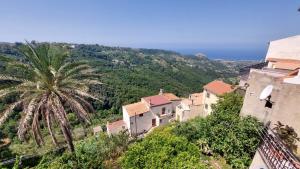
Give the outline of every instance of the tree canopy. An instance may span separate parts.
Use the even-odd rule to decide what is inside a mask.
[[[47,43],[37,44],[28,43],[19,47],[19,51],[23,54],[23,60],[4,57],[0,58],[5,64],[6,71],[2,72],[0,76],[1,83],[6,85],[1,85],[0,92],[0,99],[3,99],[14,96],[16,97],[15,101],[7,105],[0,118],[0,126],[8,119],[17,107],[22,107],[21,116],[21,120],[18,129],[18,136],[22,141],[27,139],[28,131],[31,130],[37,144],[41,146],[44,142],[41,130],[41,125],[48,128],[54,144],[59,145],[53,131],[53,125],[58,124],[71,151],[73,151],[74,147],[72,141],[72,134],[70,130],[70,126],[67,115],[66,107],[76,114],[77,118],[83,123],[89,123],[88,112],[92,112],[93,108],[87,99],[98,99],[89,93],[89,85],[94,84],[101,84],[98,80],[99,76],[91,66],[85,61],[73,61],[67,60],[69,55],[67,49],[62,46],[51,45]]]

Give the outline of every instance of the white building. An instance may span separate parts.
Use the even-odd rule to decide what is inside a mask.
[[[203,103],[202,101],[203,97],[203,93],[194,93],[189,96],[189,98],[182,99],[181,103],[176,107],[176,120],[180,121],[180,122],[189,120],[194,118],[198,116],[200,116],[204,117],[203,108]]]
[[[270,42],[267,54],[265,60],[268,66],[260,69],[251,69],[245,86],[246,90],[243,105],[241,112],[241,116],[253,116],[265,124],[270,123],[270,129],[274,128],[278,121],[284,124],[294,128],[295,132],[299,135],[300,131],[300,115],[299,111],[300,107],[299,103],[300,97],[300,70],[299,72],[300,64],[300,35],[286,38],[273,41]],[[286,164],[291,164],[286,162],[286,158],[281,158],[271,153],[269,158],[266,154],[262,153],[262,149],[259,148],[251,164],[250,169],[262,168],[266,169],[270,168],[269,165]],[[282,149],[287,152],[286,148],[277,144],[278,151],[277,154],[280,154],[279,150]],[[292,152],[299,156],[300,154],[299,147],[298,152]],[[283,165],[278,168],[284,168],[287,166]],[[300,146],[300,142],[297,142],[298,147]],[[299,168],[300,163],[297,162]]]
[[[154,127],[166,124],[175,116],[175,110],[176,106],[180,103],[180,99],[172,93],[163,93],[161,89],[160,94],[156,95],[142,98],[140,102],[135,103],[123,106],[122,105],[123,118],[122,122],[124,123],[130,134],[134,136],[143,134],[147,132]],[[121,128],[116,126],[115,126],[115,128]]]
[[[203,87],[203,96],[204,112],[205,116],[210,115],[212,111],[212,105],[217,103],[217,100],[218,102],[220,96],[226,94],[224,93],[229,93],[233,91],[234,89],[232,85],[225,83],[224,82],[219,80],[215,80],[207,84]]]

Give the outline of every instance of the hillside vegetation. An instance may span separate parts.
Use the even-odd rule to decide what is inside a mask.
[[[129,48],[109,47],[97,45],[85,45],[81,44],[74,47],[69,44],[55,44],[60,45],[69,46],[71,56],[70,60],[86,60],[91,62],[97,69],[98,73],[102,75],[99,80],[105,84],[91,86],[90,92],[101,97],[102,102],[90,100],[97,113],[91,114],[92,124],[88,130],[91,134],[91,128],[96,125],[100,125],[104,128],[107,121],[112,121],[121,117],[121,106],[138,100],[144,96],[157,94],[160,88],[168,92],[172,92],[181,97],[186,97],[189,93],[201,91],[203,85],[215,79],[220,78],[228,80],[237,76],[239,68],[253,64],[253,62],[238,62],[218,61],[210,60],[202,56],[184,56],[174,52],[170,51],[151,49],[135,49]],[[43,154],[54,148],[46,142],[46,146],[41,147],[37,147],[32,139],[25,144],[18,141],[16,134],[18,125],[17,120],[21,118],[19,110],[16,110],[9,119],[0,129],[0,138],[8,138],[12,142],[10,146],[4,150],[1,150],[0,159],[8,159],[16,155],[33,154]],[[21,55],[17,49],[22,43],[0,43],[0,55],[3,55],[19,59]],[[75,140],[81,140],[84,136],[83,132],[76,132],[83,130],[74,113],[70,112],[68,116],[75,136]],[[10,103],[16,100],[16,96],[6,100],[0,100],[0,109],[1,111]],[[0,71],[10,71],[9,67],[5,67],[3,62],[0,61]],[[47,137],[45,128],[41,131]],[[15,72],[16,74],[25,72]]]
[[[121,105],[133,102],[144,96],[156,94],[160,88],[173,93],[179,96],[187,96],[189,93],[201,91],[203,85],[217,78],[227,79],[231,77],[236,77],[240,68],[246,66],[253,64],[253,62],[238,62],[218,61],[210,60],[202,56],[184,56],[171,51],[152,49],[140,49],[113,47],[109,47],[97,45],[87,45],[81,44],[69,49],[71,50],[72,59],[89,60],[100,69],[99,73],[103,75],[101,80],[105,85],[93,87],[94,92],[104,97],[104,103],[94,103],[100,109],[112,109],[112,113],[119,113]],[[0,46],[0,54],[15,57],[21,56],[16,49],[21,43],[8,44],[10,43],[2,43]],[[65,45],[71,46],[68,44],[60,44]]]

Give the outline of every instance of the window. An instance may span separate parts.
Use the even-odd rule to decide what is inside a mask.
[[[160,123],[162,123],[162,119],[160,119]]]
[[[138,115],[140,116],[138,117],[143,117],[143,113]]]
[[[206,103],[205,105],[205,109],[208,109],[208,105]]]
[[[206,95],[207,99],[208,98],[210,97],[210,93],[207,92]]]
[[[152,119],[152,127],[155,127],[156,125],[156,119]]]
[[[162,109],[162,114],[166,114],[165,113],[166,108],[164,106]]]
[[[270,108],[272,108],[273,102],[272,104],[271,97],[270,95],[266,100],[265,107]]]

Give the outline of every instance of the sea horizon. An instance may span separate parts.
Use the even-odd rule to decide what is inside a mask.
[[[168,49],[177,52],[183,55],[191,55],[202,54],[208,58],[214,60],[230,60],[234,61],[243,60],[248,61],[246,60],[253,61],[259,61],[263,60],[266,54],[266,51],[261,49],[214,49],[194,48],[189,48],[191,49],[185,48],[181,48],[183,49],[177,48],[179,49]]]

